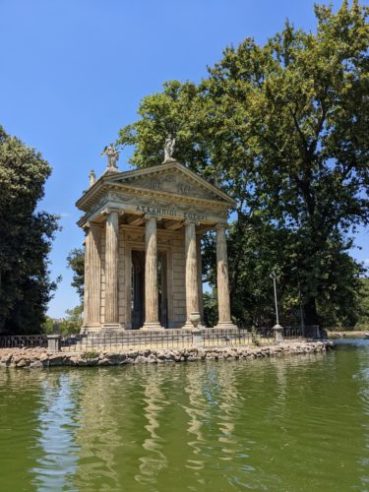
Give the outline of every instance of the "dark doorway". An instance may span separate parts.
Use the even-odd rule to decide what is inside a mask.
[[[138,329],[144,324],[144,301],[145,291],[144,287],[145,267],[145,253],[142,251],[138,251],[132,250],[132,276],[131,285],[132,289],[131,294],[131,309],[132,329]]]
[[[168,328],[168,304],[167,281],[167,257],[166,253],[159,253],[158,258],[158,281],[159,297],[158,301],[159,305],[159,318],[161,326]]]
[[[132,329],[137,329],[143,326],[144,320],[145,292],[145,252],[143,251],[132,250],[132,259],[131,300],[131,311]],[[167,279],[167,257],[166,253],[159,252],[158,257],[158,291],[159,319],[161,324],[164,328],[168,326],[168,306]]]

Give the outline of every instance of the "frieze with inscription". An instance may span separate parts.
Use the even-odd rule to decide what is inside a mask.
[[[151,205],[138,205],[136,209],[137,211],[156,216],[160,216],[171,217],[177,218],[186,219],[198,222],[206,220],[209,216],[205,213],[199,213],[195,211],[189,210],[179,210],[178,208],[172,207],[167,208],[159,206]]]

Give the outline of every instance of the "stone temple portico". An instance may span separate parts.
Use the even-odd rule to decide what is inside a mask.
[[[217,245],[217,286],[220,328],[234,328],[231,319],[228,280],[228,265],[225,233],[227,212],[234,204],[233,200],[221,191],[173,159],[168,159],[162,165],[120,173],[113,164],[98,180],[92,178],[89,188],[77,202],[77,207],[85,213],[78,223],[86,231],[85,254],[85,288],[83,333],[112,332],[135,329],[148,330],[161,330],[165,328],[176,328],[193,329],[202,324],[203,318],[201,270],[201,238],[205,231],[215,228]]]

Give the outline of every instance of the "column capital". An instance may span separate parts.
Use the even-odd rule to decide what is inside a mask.
[[[93,227],[101,227],[101,225],[100,223],[88,220],[82,227],[85,232],[88,232],[89,229]]]
[[[191,219],[185,219],[184,222],[185,225],[191,225],[193,224],[194,226],[198,226],[200,223],[195,220]]]
[[[229,226],[227,222],[218,222],[215,227],[215,228],[217,231],[220,230],[224,230],[228,228]]]
[[[150,219],[155,219],[157,222],[158,218],[157,215],[152,214],[148,213],[145,213],[143,217],[145,221],[152,220]]]
[[[116,213],[120,216],[124,215],[125,212],[124,209],[123,209],[116,207],[111,207],[107,206],[101,211],[101,215],[110,215],[110,214],[115,212]]]

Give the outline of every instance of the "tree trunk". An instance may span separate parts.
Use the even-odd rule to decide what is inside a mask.
[[[317,312],[316,299],[312,298],[308,300],[304,304],[303,308],[304,314],[304,321],[306,326],[317,325],[319,325],[319,317]]]

